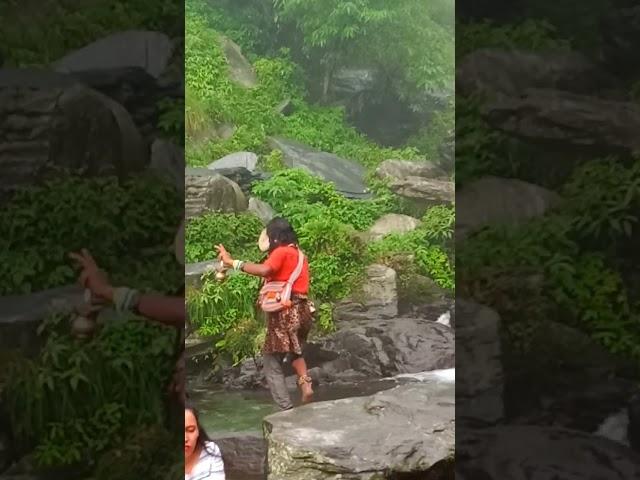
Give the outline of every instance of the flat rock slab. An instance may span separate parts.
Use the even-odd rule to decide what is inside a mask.
[[[289,168],[301,168],[334,184],[338,190],[347,197],[357,199],[371,198],[371,194],[365,184],[366,169],[361,165],[353,161],[342,158],[330,153],[315,150],[308,146],[293,140],[277,137],[271,137],[268,144],[273,148],[282,151],[284,156],[283,161]]]
[[[267,445],[268,480],[326,480],[339,478],[354,480],[383,480],[390,473],[427,472],[435,465],[453,456],[455,444],[455,386],[452,382],[433,381],[407,384],[369,396],[317,403],[265,417],[264,428]]]

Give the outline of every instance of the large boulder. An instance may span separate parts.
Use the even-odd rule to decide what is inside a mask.
[[[383,180],[387,179],[392,181],[399,180],[409,177],[440,178],[445,177],[446,173],[438,166],[430,162],[423,162],[403,160],[392,160],[383,161],[376,170],[376,176]]]
[[[571,91],[578,93],[587,93],[594,92],[611,83],[610,79],[592,62],[580,53],[565,51],[539,53],[516,50],[512,51],[493,49],[476,50],[462,58],[456,66],[456,93],[467,96],[478,95],[516,95],[528,88],[546,88]]]
[[[258,80],[254,70],[251,64],[243,55],[240,47],[227,37],[221,36],[221,45],[229,66],[229,75],[232,80],[239,85],[245,88],[252,88],[258,85]]]
[[[305,169],[311,173],[320,177],[326,181],[332,182],[341,193],[348,197],[355,198],[369,198],[371,195],[365,184],[366,171],[363,166],[353,161],[344,159],[330,153],[317,151],[299,142],[279,137],[270,137],[269,142],[270,147],[281,151],[284,156],[283,161],[288,167]]]
[[[499,224],[517,225],[536,217],[542,216],[549,210],[559,204],[560,196],[554,192],[539,186],[525,182],[520,180],[486,176],[464,186],[456,192],[456,240],[461,241],[467,236],[483,226]]]
[[[342,321],[376,318],[394,318],[398,312],[397,301],[398,303],[396,272],[387,266],[379,264],[372,264],[365,269],[365,277],[360,287],[347,299],[339,303],[336,309],[336,318]]]
[[[385,215],[376,221],[370,228],[367,233],[367,238],[371,241],[379,240],[390,234],[404,234],[415,230],[421,223],[419,220],[413,217],[406,215],[392,213]]]
[[[320,345],[324,351],[335,352],[337,358],[320,365],[328,381],[342,381],[345,377],[376,378],[388,377],[405,373],[414,373],[455,367],[455,346],[454,335],[450,327],[436,323],[435,319],[400,317],[388,320],[380,319],[340,322],[338,331],[322,340]]]
[[[174,45],[169,37],[164,33],[149,31],[130,30],[112,34],[68,54],[53,64],[57,72],[74,72],[98,69],[108,69],[126,67],[142,67],[155,78],[160,77],[167,67],[172,57]]]
[[[187,219],[203,215],[208,212],[235,213],[246,211],[248,207],[247,198],[237,184],[225,177],[209,170],[198,168],[187,168],[185,178],[185,214]]]
[[[640,105],[634,102],[614,101],[549,89],[528,89],[516,97],[506,97],[488,102],[483,108],[482,114],[489,124],[505,132],[528,141],[545,145],[558,145],[592,153],[616,153],[629,154],[640,150],[640,137],[636,134],[640,128]]]
[[[500,317],[494,310],[469,300],[457,299],[456,304],[461,320],[456,327],[456,392],[457,414],[460,421],[473,425],[479,422],[494,424],[504,419],[504,406],[503,402],[504,380],[502,361],[502,350],[500,338]]]
[[[16,189],[36,183],[62,170],[81,171],[88,175],[117,175],[122,178],[131,173],[140,171],[146,167],[149,155],[141,136],[131,117],[122,106],[106,96],[81,85],[75,80],[63,75],[35,70],[19,70],[5,69],[0,72],[0,128],[4,133],[0,150],[0,176],[3,180],[0,192],[0,198]]]
[[[389,478],[399,474],[413,474],[417,478],[429,478],[435,469],[451,470],[455,441],[455,386],[449,382],[432,381],[404,385],[369,396],[316,403],[266,417],[264,421],[264,431],[267,444],[267,480],[327,480],[341,478],[356,480],[375,480]],[[432,478],[450,478],[444,475]]]
[[[470,480],[480,478],[488,480],[501,480],[505,478],[517,480],[601,480],[624,480],[640,478],[640,456],[627,447],[612,441],[587,433],[565,429],[531,426],[505,426],[476,430],[464,429],[456,439],[456,477],[465,480]]]

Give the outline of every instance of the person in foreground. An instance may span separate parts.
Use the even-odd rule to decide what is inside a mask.
[[[184,421],[185,431],[185,441],[184,445],[185,459],[185,480],[225,480],[224,465],[220,450],[216,444],[212,442],[203,428],[200,422],[197,410],[189,402],[185,406],[185,417]]]
[[[79,278],[79,284],[91,291],[93,297],[100,301],[113,305],[118,312],[132,311],[149,320],[158,322],[175,328],[179,331],[177,348],[178,354],[176,366],[170,388],[170,393],[176,396],[183,406],[185,402],[185,386],[184,327],[186,320],[186,315],[184,295],[167,295],[148,293],[141,293],[133,288],[112,286],[105,272],[101,270],[88,250],[84,249],[80,252],[70,253],[70,258],[76,261],[82,269]],[[184,219],[177,232],[174,242],[174,253],[178,262],[184,266]]]
[[[265,376],[275,403],[283,410],[292,409],[293,405],[287,388],[283,371],[283,363],[288,356],[298,377],[298,384],[301,390],[303,404],[311,402],[313,398],[312,381],[308,374],[305,360],[302,351],[302,347],[308,336],[313,320],[312,305],[308,298],[310,278],[308,261],[305,256],[298,278],[292,284],[290,306],[280,311],[267,314],[267,332],[263,350],[263,359]],[[261,251],[268,252],[267,259],[261,264],[251,263],[233,259],[222,244],[216,246],[220,259],[225,266],[265,279],[265,282],[287,282],[298,265],[300,250],[296,234],[287,220],[280,218],[275,218],[268,223],[258,242]]]

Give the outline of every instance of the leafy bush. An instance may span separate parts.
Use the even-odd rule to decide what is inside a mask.
[[[86,179],[75,177],[54,180],[40,187],[19,191],[12,200],[0,213],[0,231],[4,232],[0,239],[0,294],[16,294],[56,287],[75,282],[75,275],[67,254],[82,248],[89,248],[100,266],[113,275],[113,280],[144,289],[154,289],[165,292],[173,290],[183,283],[181,268],[175,260],[172,247],[173,240],[182,215],[181,201],[172,187],[160,182],[153,176],[134,177],[120,185],[115,178]]]
[[[133,319],[126,321],[106,324],[94,338],[85,343],[74,340],[69,334],[68,317],[58,315],[49,318],[40,328],[46,339],[44,347],[37,358],[13,363],[3,393],[3,400],[11,419],[12,430],[21,449],[34,448],[37,461],[45,467],[84,463],[121,441],[124,430],[136,425],[161,424],[164,420],[163,390],[166,386],[173,368],[172,357],[175,344],[175,330]]]

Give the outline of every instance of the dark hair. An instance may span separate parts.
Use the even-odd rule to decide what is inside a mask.
[[[202,451],[203,450],[212,455],[214,454],[207,448],[206,443],[211,441],[211,439],[202,425],[200,418],[199,413],[193,403],[188,400],[185,404],[185,410],[188,410],[192,412],[195,418],[199,433],[198,438],[196,442],[196,446]]]
[[[283,218],[278,217],[271,220],[266,227],[266,231],[270,241],[270,245],[269,252],[280,246],[292,244],[298,246],[298,238],[293,228],[287,220]]]

